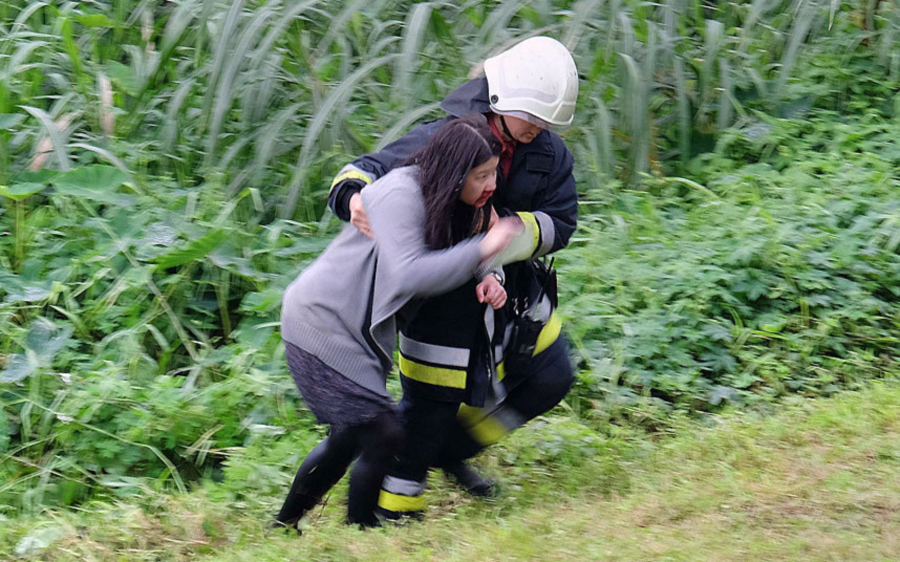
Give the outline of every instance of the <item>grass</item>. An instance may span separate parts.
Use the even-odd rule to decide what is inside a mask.
[[[900,385],[879,383],[865,390],[817,400],[791,399],[770,416],[743,411],[708,418],[707,423],[675,422],[666,436],[626,433],[602,437],[562,415],[542,420],[524,429],[480,461],[485,470],[502,479],[504,492],[494,501],[470,500],[442,481],[437,482],[425,522],[364,532],[342,525],[344,487],[334,492],[328,506],[314,514],[301,537],[265,529],[266,514],[276,507],[281,494],[240,494],[228,489],[229,480],[185,495],[168,495],[147,491],[130,498],[88,505],[79,511],[52,512],[6,522],[0,531],[0,552],[24,554],[48,560],[448,560],[608,560],[612,561],[679,560],[789,560],[796,561],[895,560],[900,541]],[[266,458],[254,457],[265,448],[249,447],[240,462],[259,468],[257,486],[265,485]]]

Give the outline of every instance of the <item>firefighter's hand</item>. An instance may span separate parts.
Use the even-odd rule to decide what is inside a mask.
[[[371,239],[373,236],[367,215],[363,207],[363,204],[360,193],[357,193],[350,197],[349,208],[351,216],[350,221],[360,232]]]
[[[476,295],[479,302],[491,305],[493,309],[499,309],[505,305],[507,298],[507,293],[498,280],[493,274],[489,274],[476,286]]]

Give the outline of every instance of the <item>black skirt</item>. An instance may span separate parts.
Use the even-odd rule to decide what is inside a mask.
[[[314,355],[285,340],[286,358],[290,372],[301,395],[319,422],[332,425],[343,426],[364,425],[383,413],[395,413],[395,407],[390,398],[375,393],[365,388],[328,366]]]

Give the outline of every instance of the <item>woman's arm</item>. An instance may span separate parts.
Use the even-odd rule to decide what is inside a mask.
[[[426,247],[424,240],[424,211],[421,200],[400,190],[391,190],[378,193],[363,192],[378,255],[378,267],[398,283],[398,290],[404,295],[424,297],[443,294],[470,280],[483,257],[478,244],[484,236],[480,235],[461,242],[447,249],[431,250]]]
[[[438,250],[428,250],[424,240],[424,221],[425,213],[422,201],[416,194],[389,189],[376,194],[374,189],[363,193],[378,253],[379,267],[397,281],[399,291],[406,296],[428,297],[445,293],[461,285],[471,279],[482,261],[495,255],[507,246],[518,231],[518,221],[502,221],[487,234],[475,236],[446,249]]]

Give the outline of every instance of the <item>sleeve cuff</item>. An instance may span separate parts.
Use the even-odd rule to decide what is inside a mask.
[[[348,221],[351,219],[349,205],[351,197],[360,192],[363,186],[357,182],[351,181],[346,181],[343,185],[337,186],[339,190],[334,211],[339,218],[344,221]]]
[[[477,268],[475,274],[476,278],[479,282],[489,275],[496,275],[501,285],[505,286],[506,280],[503,268],[502,266],[493,266],[489,263],[484,263]]]

